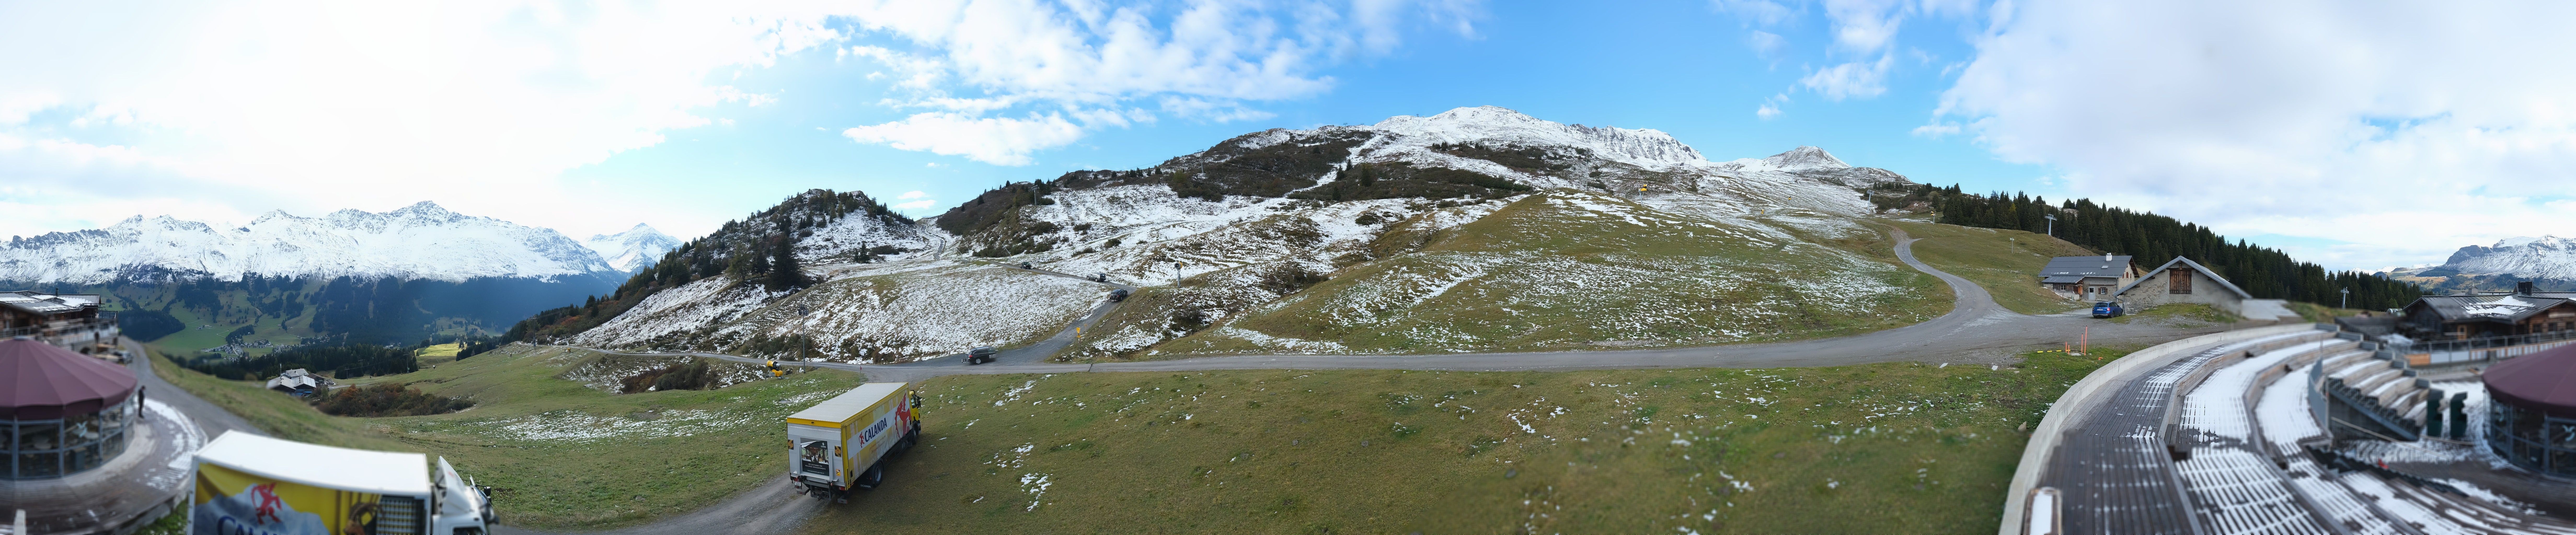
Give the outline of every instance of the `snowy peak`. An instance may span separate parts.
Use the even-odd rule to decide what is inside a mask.
[[[582,241],[582,245],[595,252],[612,267],[620,271],[633,272],[644,267],[649,267],[666,253],[680,246],[681,241],[662,233],[646,224],[639,223],[629,229],[615,234],[599,234]]]
[[[2526,279],[2549,279],[2576,280],[2576,239],[2546,236],[2536,238],[2519,237],[2500,240],[2493,247],[2470,246],[2464,247],[2455,252],[2442,267],[2464,274],[2479,275],[2509,275]]]
[[[1812,146],[1802,146],[1795,149],[1762,159],[1763,163],[1771,168],[1786,171],[1837,170],[1853,167],[1820,148]]]
[[[105,228],[48,234],[12,241],[0,250],[0,280],[28,283],[96,284],[124,279],[207,278],[237,280],[247,275],[335,277],[348,276],[459,281],[489,277],[550,278],[612,271],[596,252],[552,230],[520,225],[487,217],[465,216],[426,201],[380,214],[350,209],[311,219],[274,210],[241,227],[222,229],[165,215],[147,219],[137,215]]]
[[[1387,148],[1400,148],[1405,146],[1461,143],[1515,146],[1552,146],[1587,150],[1599,157],[1628,164],[1650,167],[1705,161],[1699,152],[1664,132],[1650,129],[1631,129],[1563,124],[1536,118],[1510,109],[1493,106],[1456,108],[1430,117],[1398,116],[1364,128],[1401,138],[1391,142]]]

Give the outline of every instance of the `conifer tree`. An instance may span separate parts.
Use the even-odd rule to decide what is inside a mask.
[[[770,268],[765,287],[772,291],[790,290],[805,285],[805,279],[794,253],[794,246],[787,236],[780,236],[770,249],[775,257],[770,263]]]

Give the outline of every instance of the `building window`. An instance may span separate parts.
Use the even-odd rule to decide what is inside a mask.
[[[2169,275],[2169,294],[2180,295],[2193,294],[2192,281],[2192,271],[2188,269],[2176,268],[2168,271]]]
[[[104,411],[49,420],[0,421],[0,432],[7,436],[0,440],[0,479],[46,479],[60,477],[96,468],[125,450],[126,429],[132,422],[137,404],[130,399]]]

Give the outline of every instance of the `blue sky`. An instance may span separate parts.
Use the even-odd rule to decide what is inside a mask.
[[[1072,169],[1141,167],[1258,129],[1360,123],[1476,105],[1499,105],[1558,122],[1664,130],[1718,161],[1817,145],[1856,165],[1887,168],[1922,182],[2097,200],[2175,215],[2342,269],[2438,263],[2451,249],[2517,235],[2576,234],[2576,100],[2571,38],[2550,25],[2576,8],[2552,3],[2468,2],[2444,7],[2279,3],[1888,0],[1535,3],[1382,0],[1123,3],[1000,0],[968,2],[732,3],[716,5],[573,1],[375,6],[276,1],[229,3],[0,3],[0,96],[0,213],[0,235],[98,228],[137,213],[234,224],[274,209],[309,216],[347,207],[378,212],[420,201],[585,236],[645,222],[684,238],[808,188],[861,190],[925,216],[1002,182],[1049,178]]]
[[[719,111],[734,123],[677,131],[664,143],[618,154],[599,164],[569,170],[565,177],[589,186],[657,188],[657,195],[701,191],[713,176],[737,186],[713,194],[744,213],[805,188],[859,189],[896,203],[899,194],[920,190],[937,203],[907,213],[928,216],[999,182],[1049,178],[1069,170],[1144,167],[1236,135],[1268,128],[1373,123],[1394,115],[1428,115],[1460,106],[1498,105],[1559,122],[1664,130],[1719,160],[1764,156],[1802,145],[1822,146],[1854,164],[1892,168],[1922,181],[1967,184],[1977,189],[2026,188],[2046,171],[2040,166],[2003,163],[1962,138],[1931,139],[1909,133],[1929,121],[1946,65],[1964,61],[1967,52],[1955,23],[1917,30],[1940,37],[1907,49],[1923,56],[1893,69],[1885,96],[1833,101],[1797,87],[1800,79],[1835,60],[1824,20],[1796,20],[1766,28],[1790,43],[1766,54],[1748,40],[1755,28],[1713,5],[1686,3],[1635,3],[1615,6],[1573,4],[1497,5],[1472,20],[1472,33],[1418,26],[1404,29],[1404,45],[1310,73],[1329,88],[1309,95],[1240,104],[1270,117],[1228,120],[1181,116],[1158,117],[1153,123],[1099,128],[1062,147],[1034,151],[1023,165],[997,165],[972,159],[854,142],[840,133],[848,127],[898,121],[915,112],[874,103],[903,89],[866,75],[891,70],[879,62],[816,49],[782,57],[775,66],[748,69],[730,84],[745,91],[777,95],[774,102]],[[859,39],[860,46],[904,46],[898,39]],[[1766,102],[1783,111],[1766,119],[1755,112]]]

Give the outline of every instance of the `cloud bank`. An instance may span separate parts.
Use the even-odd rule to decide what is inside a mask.
[[[2237,236],[2280,235],[2301,258],[2348,269],[2437,262],[2457,247],[2512,236],[2576,232],[2576,103],[2576,32],[2565,32],[2561,21],[2576,19],[2576,5],[2546,2],[2355,3],[2322,1],[2258,2],[2100,2],[2043,0],[2007,3],[1992,9],[1992,29],[1975,39],[1976,55],[1944,93],[1933,123],[1915,133],[1970,135],[2004,159],[2061,168],[2060,184],[2067,193],[2165,213]]]

